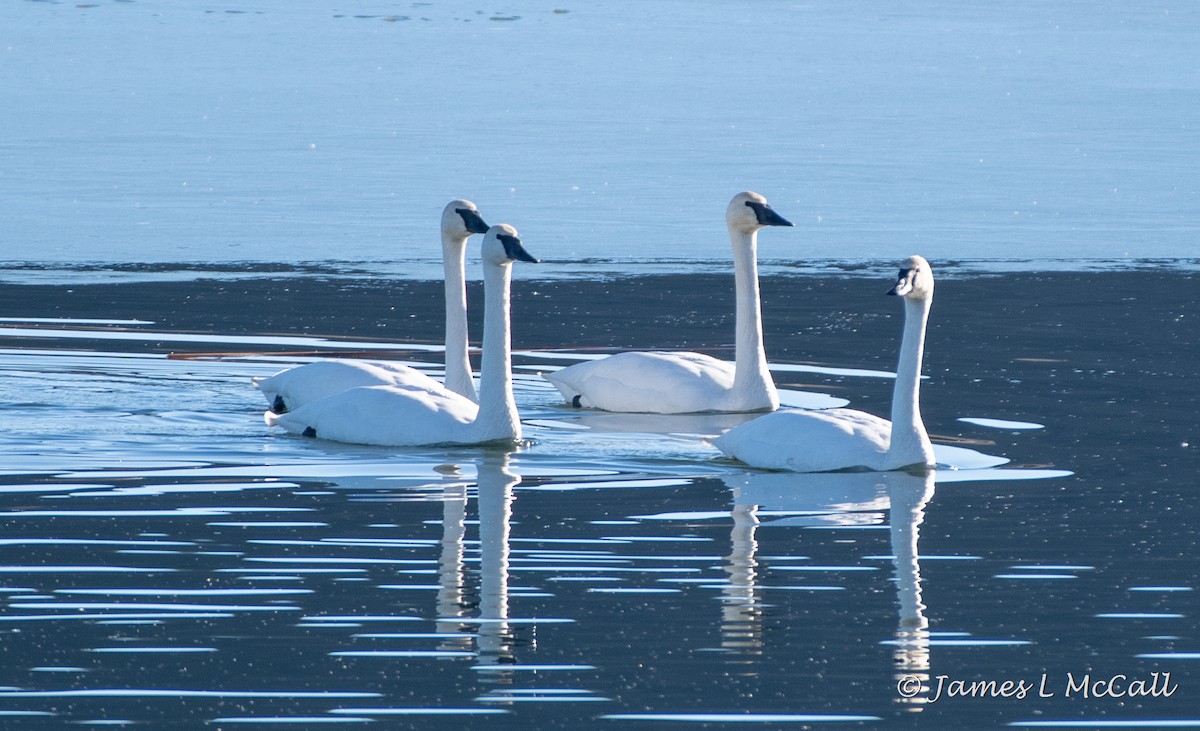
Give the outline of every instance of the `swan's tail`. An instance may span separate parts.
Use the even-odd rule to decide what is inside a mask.
[[[267,410],[264,414],[264,421],[268,427],[281,426],[280,422],[281,416],[272,411]]]
[[[557,376],[558,372],[544,372],[538,373],[542,378],[552,384],[560,393],[566,403],[577,408],[582,408],[582,395],[570,385]]]
[[[260,388],[263,381],[266,380],[266,377],[257,376],[250,379],[252,384]]]

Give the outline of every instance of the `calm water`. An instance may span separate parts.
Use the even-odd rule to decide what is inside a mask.
[[[449,197],[470,196],[490,220],[511,222],[541,247],[545,259],[722,259],[729,253],[721,217],[729,196],[745,187],[763,192],[798,229],[763,238],[762,257],[776,259],[901,257],[917,251],[933,259],[1193,257],[1200,196],[1194,172],[1200,165],[1200,72],[1194,58],[1200,7],[1188,0],[961,3],[936,0],[867,7],[834,2],[739,4],[677,0],[546,4],[517,0],[500,5],[372,0],[337,3],[273,0],[218,4],[159,0],[7,3],[0,5],[0,184],[0,261],[404,261],[437,257],[434,220]]]
[[[182,361],[139,351],[164,337],[150,324],[129,323],[121,341],[67,323],[8,323],[3,335],[25,347],[0,349],[0,400],[6,404],[0,473],[0,643],[5,661],[0,698],[6,728],[52,728],[100,721],[171,727],[314,726],[376,723],[398,728],[663,727],[958,727],[972,719],[994,725],[1113,720],[1156,728],[1164,717],[1200,725],[1195,562],[1186,495],[1193,482],[1159,463],[1160,446],[1132,439],[1108,459],[1091,451],[1106,429],[1153,430],[1158,422],[1135,412],[1114,423],[1090,406],[1087,385],[1115,376],[1079,372],[1054,393],[1066,399],[1049,424],[1036,422],[1046,391],[987,413],[969,391],[940,386],[925,398],[934,432],[958,431],[971,439],[940,440],[937,476],[760,474],[721,460],[702,439],[746,417],[638,417],[585,413],[561,407],[534,371],[570,362],[574,355],[519,352],[516,390],[530,443],[515,451],[360,448],[269,433],[260,421],[262,402],[247,380],[293,362],[284,357]],[[1119,676],[1176,689],[1170,697],[1084,697],[1076,684]],[[1008,680],[1034,685],[1025,698],[936,696],[938,683]],[[846,368],[803,376],[851,386],[842,392],[887,392],[887,374]],[[1096,436],[1080,447],[1066,413],[1092,417]],[[802,373],[807,366],[777,363],[777,374]],[[815,392],[788,400],[834,401]],[[80,351],[76,333],[97,348]],[[1007,375],[1028,378],[1014,362]]]

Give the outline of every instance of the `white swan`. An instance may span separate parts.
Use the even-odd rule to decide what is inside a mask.
[[[734,254],[736,293],[736,351],[734,364],[693,352],[627,352],[542,374],[571,405],[610,411],[676,414],[680,413],[774,411],[780,402],[769,370],[763,344],[757,263],[757,230],[764,226],[793,226],[769,207],[764,197],[751,191],[736,194],[727,208],[726,220]]]
[[[538,261],[525,251],[515,229],[505,224],[489,228],[482,245],[485,309],[479,405],[444,388],[427,390],[389,386],[376,386],[355,388],[325,397],[282,415],[267,411],[264,418],[269,426],[280,426],[293,433],[351,443],[390,446],[408,446],[438,444],[469,444],[520,440],[521,430],[511,382],[509,295],[512,261]]]
[[[394,363],[341,360],[323,360],[288,369],[268,377],[251,379],[261,391],[274,412],[283,413],[332,394],[357,387],[377,385],[389,385],[438,391],[443,386],[417,369]],[[445,313],[445,388],[475,402],[476,396],[469,363],[465,284],[465,246],[470,235],[485,233],[488,228],[473,202],[456,198],[444,208],[441,219],[441,233],[444,269]]]
[[[815,472],[854,469],[885,471],[920,465],[931,467],[937,462],[919,412],[919,383],[926,325],[935,282],[928,262],[916,255],[902,263],[897,284],[887,294],[902,296],[905,306],[905,322],[892,400],[891,422],[858,410],[836,409],[824,411],[782,411],[766,415],[731,430],[712,441],[722,452],[752,466],[802,472]]]

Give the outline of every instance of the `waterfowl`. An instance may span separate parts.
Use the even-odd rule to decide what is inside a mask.
[[[934,278],[928,262],[920,256],[912,256],[902,263],[896,284],[888,293],[902,298],[905,309],[905,320],[893,393],[890,421],[858,410],[836,409],[821,411],[788,410],[772,413],[738,426],[713,440],[713,444],[725,454],[754,467],[805,472],[852,470],[887,471],[917,466],[934,467],[936,459],[919,411],[919,383],[928,315],[933,298]]]
[[[726,222],[733,250],[736,293],[736,351],[734,364],[693,352],[626,352],[542,374],[571,405],[608,411],[677,414],[681,413],[774,411],[780,402],[768,367],[763,342],[757,263],[757,231],[764,226],[793,226],[772,209],[764,197],[751,191],[735,195],[726,210]]]
[[[323,360],[287,369],[269,377],[251,379],[263,393],[273,412],[282,413],[335,393],[362,386],[384,385],[433,390],[441,389],[442,385],[417,369],[394,363],[341,360]],[[489,230],[473,202],[458,198],[445,206],[441,218],[441,233],[444,269],[445,315],[445,388],[472,401],[477,399],[469,363],[465,283],[465,246],[471,234],[482,234]]]
[[[514,261],[537,262],[524,248],[515,228],[504,224],[491,227],[483,239],[482,252],[484,275],[484,324],[479,404],[444,388],[433,390],[387,386],[360,387],[337,393],[283,414],[268,411],[264,417],[269,426],[280,426],[292,433],[350,443],[390,446],[408,446],[438,444],[472,444],[520,440],[521,429],[511,383],[510,302],[511,265]]]

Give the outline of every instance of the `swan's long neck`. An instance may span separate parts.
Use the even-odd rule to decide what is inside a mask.
[[[484,263],[484,292],[485,306],[483,330],[479,410],[474,426],[477,441],[487,441],[507,439],[514,440],[520,439],[521,431],[511,380],[510,319],[510,286],[511,264],[498,265]]]
[[[746,409],[774,409],[778,407],[778,398],[768,366],[763,341],[757,255],[757,232],[745,232],[730,228],[735,270],[736,304],[736,346],[733,397]]]
[[[891,438],[888,455],[890,466],[894,468],[917,464],[934,465],[933,450],[921,417],[919,406],[919,392],[923,355],[923,349],[931,298],[918,299],[904,299],[905,321],[894,387],[891,414]]]
[[[443,232],[444,291],[445,295],[445,387],[476,402],[477,398],[471,375],[469,355],[465,275],[465,248],[468,237],[456,237]]]

